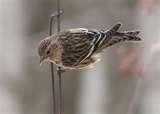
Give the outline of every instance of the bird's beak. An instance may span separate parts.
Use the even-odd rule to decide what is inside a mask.
[[[40,59],[40,65],[41,67],[43,63],[45,59],[46,58],[42,57]]]

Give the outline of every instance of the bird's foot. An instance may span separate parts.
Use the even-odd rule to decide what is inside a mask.
[[[60,67],[57,68],[57,73],[60,74],[64,73],[65,71],[66,73],[66,70]]]

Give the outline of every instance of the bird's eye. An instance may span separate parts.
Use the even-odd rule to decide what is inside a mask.
[[[50,54],[50,53],[49,49],[46,53],[47,55]]]

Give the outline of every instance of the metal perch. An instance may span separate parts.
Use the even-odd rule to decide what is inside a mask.
[[[60,15],[63,13],[61,9],[60,11],[60,0],[57,0],[57,11],[52,14],[51,14],[50,18],[49,27],[49,36],[53,35],[52,34],[52,29],[53,27],[52,28],[53,22],[53,20],[56,16],[57,18],[57,32],[60,32]],[[58,105],[57,109],[58,107],[58,114],[62,114],[62,85],[61,81],[62,79],[61,77],[62,71],[60,67],[57,68],[58,82],[59,87],[58,91],[59,91],[58,103],[57,107]],[[52,89],[52,96],[53,108],[52,112],[53,110],[53,114],[56,114],[56,102],[55,98],[56,100],[55,91],[55,79],[54,66],[52,62],[51,64],[51,73]]]

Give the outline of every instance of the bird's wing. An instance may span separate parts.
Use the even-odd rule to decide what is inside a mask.
[[[96,42],[95,38],[94,33],[91,32],[87,29],[81,28],[77,28],[79,29],[71,29],[67,31],[61,33],[59,37],[59,41],[60,41],[63,47],[62,58],[61,56],[63,65],[71,67],[77,66],[79,64],[93,53],[95,47],[95,43],[93,42]]]

